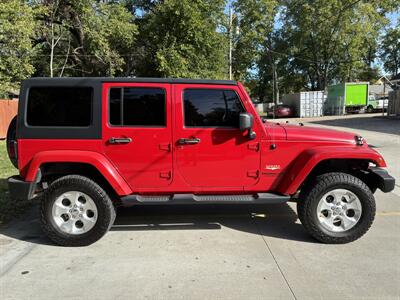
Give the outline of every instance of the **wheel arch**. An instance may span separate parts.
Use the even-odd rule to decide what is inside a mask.
[[[369,187],[372,192],[375,192],[378,187],[378,183],[374,179],[375,177],[368,170],[370,163],[374,164],[374,162],[370,160],[366,159],[327,159],[319,162],[307,176],[302,183],[299,188],[300,188],[308,183],[314,178],[318,176],[323,174],[335,172],[339,172],[349,174],[354,176],[358,178],[362,181]]]
[[[341,148],[335,147],[319,147],[307,150],[299,155],[287,170],[289,176],[283,176],[281,181],[278,185],[278,192],[288,195],[294,195],[300,188],[314,177],[323,173],[334,172],[341,172],[348,173],[359,178],[367,184],[373,192],[376,188],[373,182],[370,178],[367,172],[370,163],[380,167],[386,167],[386,163],[380,154],[365,145],[357,148],[351,147],[345,147]]]
[[[96,152],[68,150],[66,151],[44,151],[37,154],[34,157],[27,167],[25,180],[29,182],[37,181],[37,176],[39,169],[42,178],[54,175],[60,176],[70,174],[74,174],[86,176],[94,180],[113,191],[117,195],[122,196],[131,194],[132,190],[110,161],[102,155]]]

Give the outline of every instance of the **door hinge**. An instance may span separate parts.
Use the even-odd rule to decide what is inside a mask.
[[[160,172],[160,178],[167,179],[171,179],[172,172],[170,171],[162,171],[164,172]]]
[[[169,151],[167,152],[171,151],[171,144],[169,143],[161,143],[163,144],[159,144],[159,148],[160,150]]]
[[[247,176],[249,177],[258,178],[259,175],[259,171],[257,170],[250,170],[252,171],[247,171]]]
[[[257,142],[258,143],[248,144],[248,149],[250,150],[257,151],[255,152],[259,151],[259,143]]]

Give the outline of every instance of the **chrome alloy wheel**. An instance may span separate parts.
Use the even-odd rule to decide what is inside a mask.
[[[355,226],[361,218],[362,210],[361,200],[351,191],[344,189],[335,189],[322,196],[317,207],[317,214],[320,224],[326,229],[332,232],[343,232],[347,231]]]
[[[53,204],[52,211],[52,218],[55,223],[62,232],[69,234],[77,235],[85,233],[92,229],[96,223],[98,215],[97,207],[94,201],[89,196],[84,193],[76,191],[68,191],[58,197]]]

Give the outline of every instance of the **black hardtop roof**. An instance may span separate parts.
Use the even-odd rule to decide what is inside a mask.
[[[229,80],[220,80],[198,79],[171,78],[149,78],[139,77],[135,78],[125,77],[64,77],[60,78],[40,77],[33,77],[24,81],[27,83],[38,83],[38,81],[42,84],[49,82],[61,84],[72,84],[76,82],[80,84],[87,83],[99,83],[110,82],[133,83],[159,83],[182,84],[202,84],[225,85],[238,85],[237,81]]]

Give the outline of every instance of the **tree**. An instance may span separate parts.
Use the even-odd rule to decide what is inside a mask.
[[[20,81],[31,75],[34,71],[31,61],[31,56],[32,47],[30,38],[33,34],[34,30],[34,21],[32,8],[18,0],[3,0],[0,4],[0,96],[4,97],[7,91],[17,88]]]
[[[33,5],[38,8],[37,21],[37,35],[35,39],[35,48],[37,57],[48,57],[48,66],[41,60],[37,58],[37,75],[64,76],[111,76],[125,74],[137,32],[137,28],[132,15],[124,6],[116,2],[104,2],[92,0],[73,0],[69,1],[51,0],[40,0]]]
[[[244,80],[246,85],[251,86],[251,96],[255,98],[265,99],[267,94],[267,86],[272,82],[274,93],[271,98],[275,98],[279,95],[277,70],[276,67],[277,62],[276,58],[271,51],[274,43],[273,40],[274,20],[278,10],[278,1],[274,0],[242,0],[233,2],[234,14],[234,20],[233,27],[239,30],[233,30],[233,68],[234,78],[238,80]]]
[[[380,57],[383,62],[385,70],[389,73],[393,75],[397,75],[400,71],[400,28],[398,27],[396,28],[392,28],[387,31],[382,40],[380,52]],[[400,19],[399,22],[400,24]]]
[[[137,72],[142,76],[180,77],[203,78],[226,78],[226,38],[222,33],[217,31],[220,24],[224,5],[224,0],[166,0],[161,3],[155,4],[149,13],[144,16],[139,24],[140,34],[137,47],[141,52],[143,56]]]
[[[274,19],[278,2],[274,0],[240,0],[233,3],[235,14],[237,18],[237,25],[239,29],[238,34],[235,35],[234,52],[234,71],[236,79],[244,79],[251,69],[257,68],[257,64],[261,56],[270,46],[271,42],[270,40],[274,25]]]
[[[322,90],[333,81],[348,81],[358,79],[359,72],[365,69],[366,59],[369,65],[375,56],[367,54],[370,50],[374,53],[376,46],[373,42],[377,40],[380,30],[388,23],[385,14],[386,10],[392,7],[392,1],[365,1],[355,0],[349,1],[327,0],[307,0],[302,2],[294,1],[284,1],[285,11],[282,30],[288,46],[288,54],[291,59],[290,63],[292,71],[302,74],[304,86],[312,90]]]

